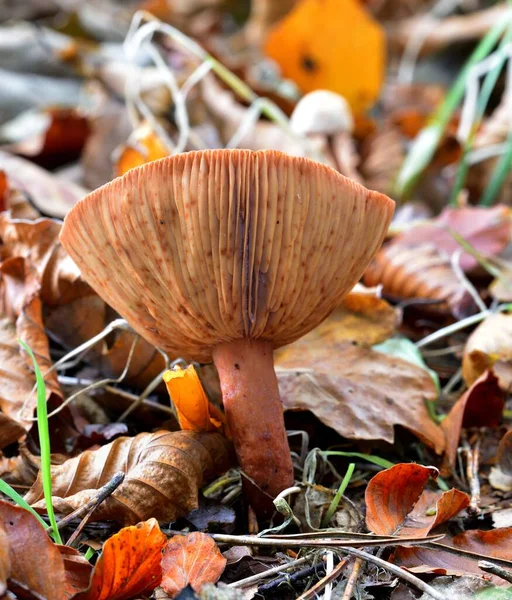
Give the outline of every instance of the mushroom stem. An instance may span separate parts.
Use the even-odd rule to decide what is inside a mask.
[[[273,361],[273,346],[271,342],[258,340],[242,339],[221,344],[214,349],[213,356],[219,375],[225,412],[241,469],[256,486],[267,495],[267,502],[262,502],[262,494],[250,486],[246,486],[251,496],[251,504],[258,513],[264,513],[268,508],[269,495],[272,499],[284,489],[293,485],[293,470],[284,422],[283,411]]]

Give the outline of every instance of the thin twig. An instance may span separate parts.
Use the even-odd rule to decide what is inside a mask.
[[[284,583],[291,585],[315,574],[318,577],[323,577],[325,573],[325,568],[323,563],[318,563],[311,566],[300,569],[290,575],[286,574],[269,582],[262,585],[258,588],[258,593],[267,593],[277,588]]]
[[[292,561],[283,565],[279,565],[262,572],[238,581],[228,584],[228,587],[234,588],[247,586],[273,575],[292,569],[295,567],[311,560],[311,555],[298,559]]]
[[[497,576],[506,581],[512,584],[512,572],[508,571],[501,567],[493,563],[486,561],[478,561],[478,567],[482,570]]]
[[[341,573],[347,562],[346,558],[345,560],[340,561],[332,571],[319,581],[311,588],[302,594],[297,600],[311,600],[317,597],[317,594],[323,590],[328,584],[336,579]]]
[[[74,517],[79,516],[75,513],[85,514],[81,522],[65,544],[68,546],[73,546],[73,544],[78,537],[93,513],[103,501],[113,493],[121,484],[124,481],[125,473],[120,471],[114,474],[110,481],[100,489],[93,499],[75,511]],[[62,519],[58,526],[60,530]]]
[[[446,596],[436,590],[408,571],[404,570],[401,568],[371,554],[356,548],[341,548],[340,550],[347,553],[372,563],[388,571],[407,582],[421,591],[429,595],[436,600],[446,600]]]
[[[480,439],[478,438],[473,448],[465,441],[465,449],[467,460],[466,474],[469,483],[471,500],[467,510],[468,514],[475,516],[479,515],[482,512],[479,506],[480,502],[480,493],[481,491],[478,470],[479,472],[480,454]]]
[[[343,594],[342,600],[350,600],[354,591],[355,586],[357,582],[361,568],[364,563],[363,559],[358,557],[355,561],[352,568],[348,581]]]

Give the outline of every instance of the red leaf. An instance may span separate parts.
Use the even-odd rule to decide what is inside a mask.
[[[371,479],[366,489],[365,498],[367,510],[366,523],[369,530],[378,535],[392,535],[404,521],[419,499],[430,476],[436,478],[439,472],[433,467],[426,467],[412,463],[398,464],[379,473]]]
[[[478,554],[494,558],[499,558],[507,560],[512,560],[512,527],[507,527],[487,531],[475,530],[470,530],[458,535],[451,540],[453,546]]]
[[[177,536],[169,540],[164,550],[162,562],[163,575],[162,582],[162,587],[169,596],[174,599],[189,583],[197,593],[205,583],[216,583],[224,569],[227,561],[222,555],[212,538],[200,532],[196,532],[183,536]]]
[[[157,521],[153,518],[139,524],[121,529],[118,533],[107,540],[103,547],[103,551],[95,567],[88,590],[77,596],[75,600],[127,600],[153,590],[161,581],[161,551],[167,539],[160,529]]]

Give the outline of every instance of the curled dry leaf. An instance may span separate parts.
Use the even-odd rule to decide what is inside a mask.
[[[200,532],[196,532],[181,536],[176,536],[167,542],[163,552],[162,565],[162,587],[170,598],[175,598],[188,584],[198,593],[204,584],[216,582],[224,570],[227,561],[211,537]]]
[[[457,401],[443,421],[441,426],[446,436],[446,447],[445,462],[442,473],[448,473],[454,466],[462,428],[477,427],[497,427],[501,421],[505,402],[505,395],[499,384],[498,380],[493,371],[489,370],[484,373]]]
[[[456,489],[452,489],[444,492],[424,490],[417,503],[407,517],[403,526],[400,530],[400,534],[406,536],[418,536],[422,535],[427,536],[434,528],[451,519],[457,515],[468,506],[470,502],[470,498],[467,494]]]
[[[379,93],[383,77],[385,57],[385,42],[384,33],[380,26],[357,0],[301,0],[289,14],[270,32],[265,45],[265,53],[280,65],[283,76],[296,82],[303,92],[321,89],[332,90],[344,96],[355,113],[362,113],[373,104]]]
[[[488,369],[492,368],[499,380],[500,385],[504,390],[508,390],[512,384],[512,314],[496,313],[486,318],[469,337],[464,348],[463,363],[463,376],[466,383],[469,387]]]
[[[309,342],[309,334],[297,342],[276,352],[275,361],[280,393],[285,410],[309,410],[321,421],[345,437],[351,439],[379,439],[394,443],[394,426],[400,425],[411,431],[440,454],[443,450],[445,443],[442,429],[431,420],[425,405],[425,400],[436,400],[437,393],[434,383],[427,371],[403,360],[343,341],[330,344]]]
[[[0,524],[5,534],[3,541],[8,546],[9,559],[11,564],[9,582],[9,588],[13,590],[26,590],[30,594],[50,600],[65,600],[72,597],[77,591],[68,583],[64,560],[58,546],[53,543],[37,519],[26,510],[0,500]]]
[[[368,484],[365,494],[366,510],[366,523],[369,530],[378,535],[392,535],[396,533],[418,501],[430,477],[436,478],[438,474],[437,469],[412,463],[396,464],[388,469],[382,471],[373,477]]]
[[[133,526],[123,528],[116,534],[108,539],[103,546],[102,553],[95,566],[88,589],[74,598],[76,600],[126,600],[148,594],[160,583],[162,575],[161,561],[162,557],[161,552],[167,540],[166,536],[162,533],[156,520],[152,518]]]
[[[223,415],[209,401],[193,365],[189,365],[186,369],[177,368],[165,372],[163,376],[170,397],[176,409],[179,423],[182,430],[201,432],[216,431],[222,427]]]
[[[160,431],[156,433],[142,433],[133,438],[121,437],[97,450],[87,451],[52,468],[53,504],[57,513],[68,514],[91,499],[100,487],[106,484],[116,472],[122,470],[125,474],[125,480],[114,493],[105,500],[93,514],[95,520],[111,519],[124,524],[133,524],[153,516],[161,522],[170,522],[198,507],[198,489],[211,478],[227,470],[231,465],[230,445],[224,437],[215,433],[170,432]],[[40,472],[37,480],[24,499],[38,509],[45,508]]]
[[[424,225],[419,224],[396,237],[388,245],[381,249],[366,271],[364,278],[365,283],[370,286],[382,284],[385,293],[398,298],[428,298],[437,302],[431,308],[443,311],[451,311],[456,317],[462,317],[477,311],[474,302],[454,271],[451,263],[453,254],[461,248],[450,232],[451,229],[467,241],[477,251],[487,256],[497,256],[505,250],[510,242],[512,230],[512,220],[510,210],[502,205],[488,209],[474,207],[458,209],[446,208],[436,220]],[[462,253],[458,262],[463,271],[470,271],[477,266],[476,258],[466,253]]]

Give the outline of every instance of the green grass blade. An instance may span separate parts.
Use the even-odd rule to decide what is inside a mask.
[[[512,133],[510,133],[507,139],[507,148],[505,153],[500,158],[494,170],[490,180],[485,189],[478,205],[486,207],[492,206],[507,176],[510,172],[512,167]]]
[[[335,496],[331,502],[327,511],[322,521],[321,526],[322,528],[326,528],[337,509],[343,495],[352,477],[355,467],[355,463],[350,463],[346,473],[339,487]]]
[[[49,527],[45,521],[41,517],[24,499],[21,495],[17,492],[6,482],[0,479],[0,491],[7,496],[17,504],[17,505],[33,514],[45,529],[49,529]]]
[[[37,420],[40,444],[41,456],[41,468],[44,496],[48,515],[53,531],[52,536],[57,543],[62,544],[62,540],[57,525],[52,503],[52,483],[51,474],[50,441],[47,412],[46,393],[46,386],[42,375],[32,351],[26,343],[21,340],[18,340],[32,360],[35,372],[37,385]]]
[[[475,123],[481,122],[489,101],[498,79],[507,59],[507,54],[505,49],[512,40],[512,26],[509,26],[506,31],[499,45],[500,58],[496,67],[487,73],[482,85],[477,104],[475,116]],[[472,148],[475,138],[474,131],[468,140],[467,140],[463,149],[463,154],[460,160],[453,189],[451,194],[450,205],[456,206],[459,195],[465,183],[469,166],[467,158]]]
[[[404,197],[409,196],[423,172],[431,161],[453,113],[461,101],[465,91],[466,81],[470,69],[476,64],[488,56],[496,45],[511,20],[511,15],[495,24],[483,38],[473,52],[464,66],[444,101],[435,113],[429,124],[416,137],[398,175],[395,185],[395,193]]]
[[[386,469],[393,467],[395,463],[379,457],[362,453],[355,452],[333,451],[322,451],[321,455],[325,457],[330,456],[339,456],[351,458],[359,458],[366,461]]]

